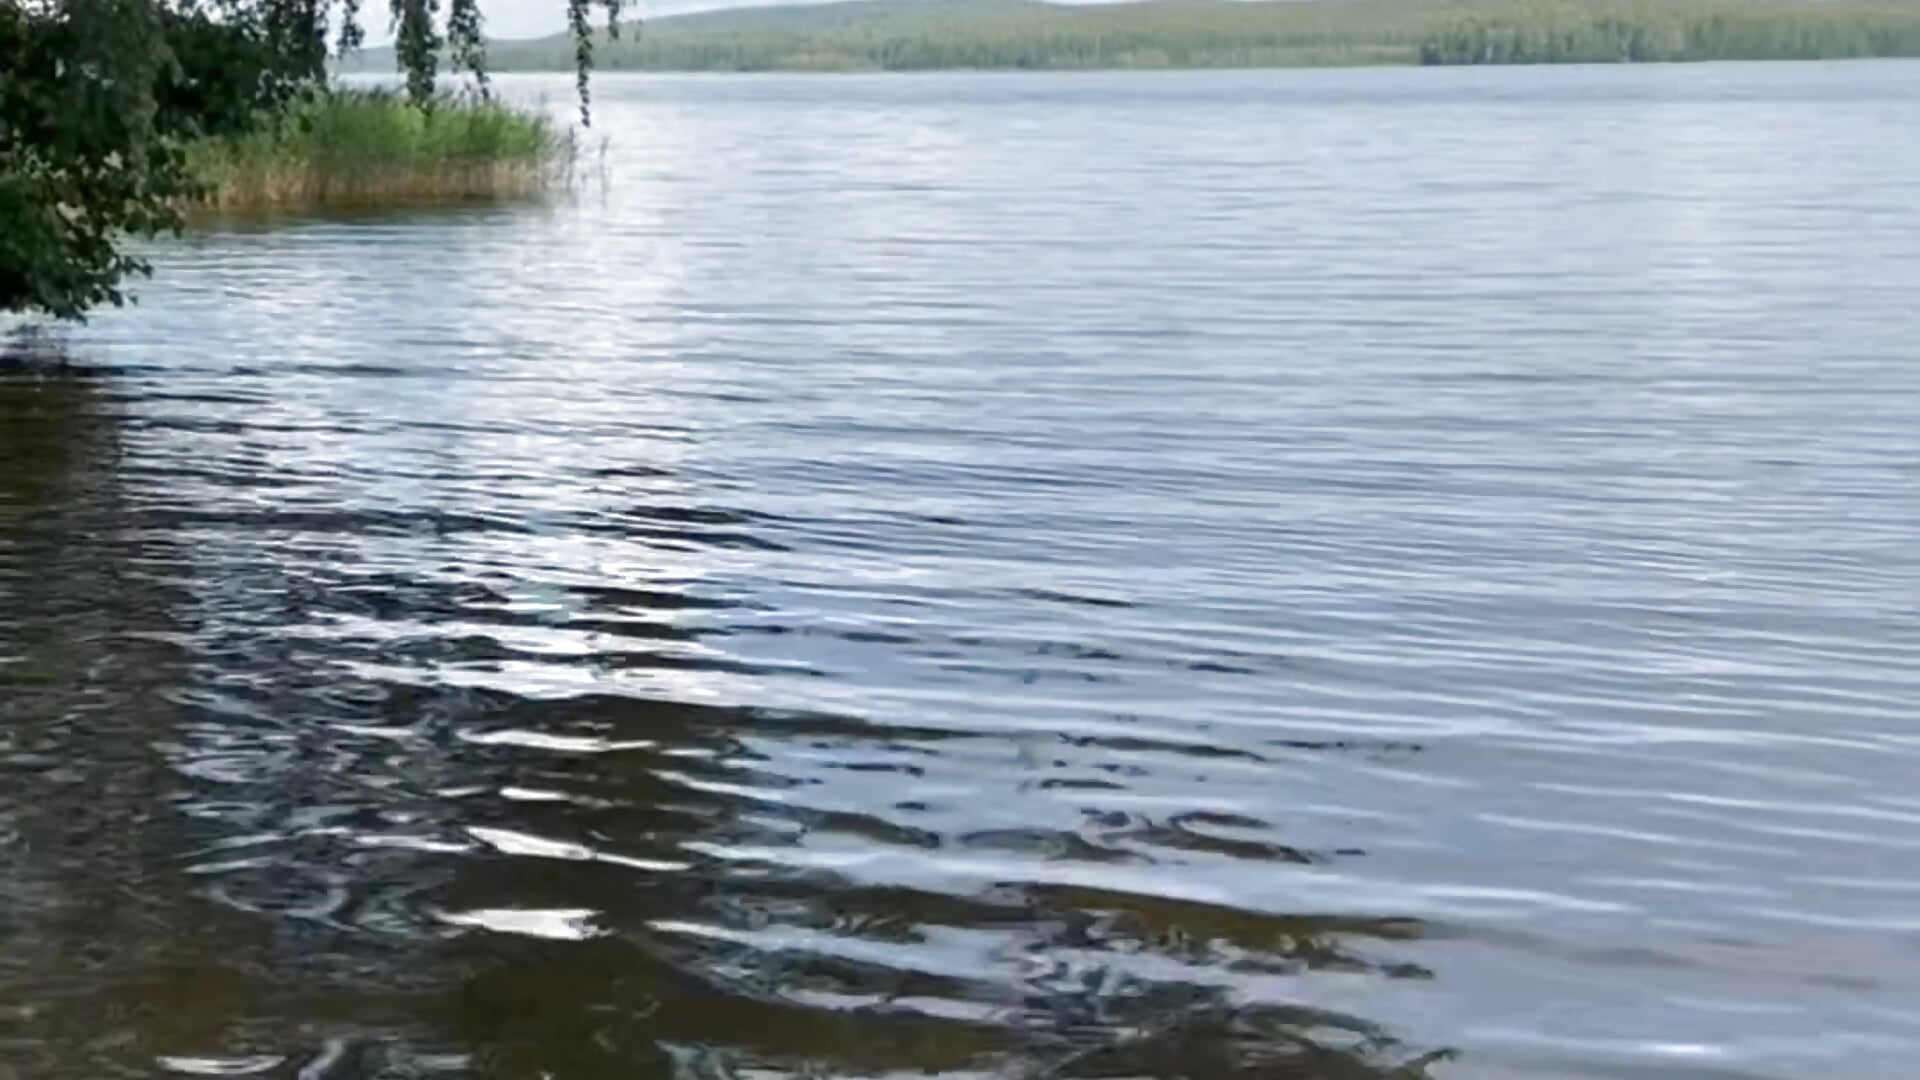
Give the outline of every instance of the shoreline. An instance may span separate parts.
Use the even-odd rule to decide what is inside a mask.
[[[1797,65],[1895,63],[1920,61],[1920,53],[1892,55],[1790,58],[1720,58],[1622,61],[1552,61],[1487,64],[1425,64],[1418,61],[1336,62],[1314,64],[1194,65],[1175,66],[941,67],[890,68],[880,67],[782,67],[727,69],[703,68],[624,68],[595,70],[594,77],[627,76],[875,76],[904,77],[961,74],[984,75],[1166,74],[1220,72],[1291,72],[1405,70],[1461,71],[1510,68],[1621,69],[1648,68],[1688,68],[1739,65]],[[488,76],[574,76],[571,69],[522,67],[489,68]],[[352,71],[343,73],[356,78],[379,77],[380,72]]]

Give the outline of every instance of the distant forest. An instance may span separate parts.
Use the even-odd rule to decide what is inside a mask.
[[[1429,65],[1825,59],[1920,56],[1920,0],[1303,0],[1296,2],[1181,0],[1070,6],[1019,0],[852,0],[842,3],[729,10],[671,17],[629,27],[617,41],[600,40],[595,63],[603,70],[700,71],[855,71],[957,69],[1086,69],[1283,67],[1389,64]],[[572,70],[573,42],[557,36],[536,41],[492,43],[490,63],[497,70]],[[391,67],[391,53],[377,52],[362,59],[361,67]]]

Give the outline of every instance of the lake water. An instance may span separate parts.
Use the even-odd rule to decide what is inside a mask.
[[[660,1077],[1889,1078],[1920,1058],[1920,64],[1101,75],[602,78],[580,197],[552,205],[219,229],[162,249],[142,306],[64,334],[74,372],[0,375],[0,1073],[8,1077]],[[564,112],[567,79],[503,80]]]

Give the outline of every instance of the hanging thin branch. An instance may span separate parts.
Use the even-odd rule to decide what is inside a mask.
[[[486,67],[486,44],[484,34],[484,19],[479,6],[479,0],[450,0],[447,25],[447,38],[455,69],[471,73],[482,98],[490,98],[490,87]]]
[[[252,11],[240,9],[229,14],[230,19],[257,26],[262,34],[264,45],[283,62],[280,66],[297,80],[316,77],[324,71],[328,53],[327,30],[330,0],[261,0]]]
[[[594,51],[590,13],[593,0],[567,0],[567,12],[569,29],[575,45],[576,73],[576,84],[583,126],[591,126],[589,74],[592,66]]]
[[[360,22],[361,0],[341,0],[341,22],[338,32],[336,48],[339,54],[344,55],[360,48],[364,42],[364,32]]]
[[[390,0],[396,30],[395,51],[397,67],[405,74],[409,96],[415,101],[423,103],[430,100],[435,89],[438,66],[438,53],[444,42],[436,28],[440,0]]]

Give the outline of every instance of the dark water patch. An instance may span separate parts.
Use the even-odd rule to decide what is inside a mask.
[[[150,507],[143,510],[140,526],[156,530],[180,531],[226,528],[284,534],[393,535],[451,535],[473,532],[531,533],[530,525],[505,516],[428,510],[325,510],[255,509],[243,512],[227,511],[204,511]]]

